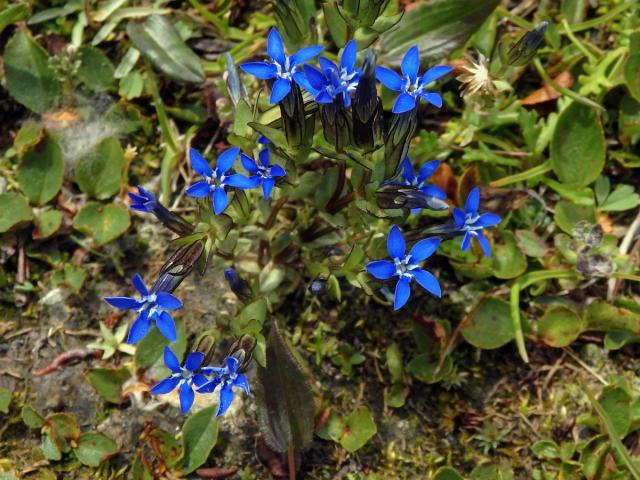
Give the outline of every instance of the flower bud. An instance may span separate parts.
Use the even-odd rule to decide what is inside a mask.
[[[543,21],[532,30],[523,35],[519,40],[511,45],[503,56],[504,63],[510,66],[522,66],[527,64],[532,59],[543,42],[544,38],[544,34],[548,26],[548,21]]]
[[[375,52],[371,49],[366,49],[360,79],[352,103],[353,134],[356,145],[361,148],[368,151],[374,149],[381,139],[381,127],[382,105],[377,93],[375,72],[376,62],[376,57]]]

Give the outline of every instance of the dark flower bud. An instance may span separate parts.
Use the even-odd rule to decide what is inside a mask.
[[[510,45],[506,52],[503,59],[506,64],[510,66],[521,66],[525,65],[533,58],[544,39],[544,34],[548,26],[548,21],[543,21],[532,30],[523,35],[518,41]]]
[[[351,139],[352,123],[349,115],[343,104],[342,97],[337,97],[333,103],[320,105],[320,113],[324,136],[328,143],[334,145],[337,152],[343,152],[351,143]]]
[[[204,242],[198,239],[196,242],[178,248],[165,263],[161,269],[157,280],[151,288],[151,293],[162,291],[170,293],[174,291],[193,269],[196,264],[201,257],[204,250]]]
[[[353,137],[356,145],[365,150],[372,150],[380,142],[382,126],[381,127],[382,105],[377,93],[375,69],[376,67],[376,53],[371,49],[366,49],[360,78],[352,102]]]
[[[143,212],[151,213],[162,223],[168,228],[179,235],[190,235],[194,230],[194,226],[179,215],[170,211],[155,198],[155,196],[140,186],[138,186],[138,194],[129,192],[129,196],[131,201],[131,209]]]
[[[291,91],[279,102],[283,128],[287,142],[290,147],[299,147],[307,144],[312,139],[313,135],[314,121],[307,122],[304,102],[300,88],[295,82],[291,82]]]
[[[388,131],[385,138],[385,150],[384,154],[385,168],[385,178],[392,178],[397,174],[400,163],[406,156],[409,149],[410,143],[417,126],[417,108],[411,110],[400,114],[393,114]]]
[[[237,271],[233,268],[226,268],[224,271],[225,278],[231,289],[238,298],[244,301],[247,301],[251,300],[253,296],[251,288],[247,281],[243,279],[238,275]]]

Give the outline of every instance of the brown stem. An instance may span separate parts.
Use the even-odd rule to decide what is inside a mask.
[[[287,454],[288,454],[288,464],[289,480],[296,480],[296,474],[295,455],[295,451],[293,446],[289,446]]]
[[[33,375],[37,377],[41,377],[53,372],[63,370],[67,365],[84,360],[101,358],[102,352],[98,350],[84,349],[74,349],[61,354],[54,358],[50,364],[41,369],[32,372]]]

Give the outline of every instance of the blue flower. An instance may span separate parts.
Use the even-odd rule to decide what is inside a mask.
[[[241,161],[243,166],[251,175],[250,179],[258,185],[261,183],[265,199],[269,199],[272,190],[276,183],[276,179],[285,176],[286,172],[281,166],[276,164],[270,165],[270,152],[268,148],[265,148],[259,152],[259,159],[260,163],[258,164],[250,157],[241,153]]]
[[[424,75],[418,76],[420,64],[419,53],[417,46],[412,46],[404,57],[401,64],[402,77],[394,71],[384,67],[376,66],[376,76],[379,81],[388,88],[392,90],[401,92],[396,100],[392,112],[398,114],[412,110],[416,107],[418,99],[421,98],[439,108],[442,106],[442,98],[439,93],[427,91],[426,88],[429,84],[452,70],[450,66],[436,66],[426,71]]]
[[[268,35],[267,44],[267,50],[270,60],[262,62],[249,62],[240,65],[240,68],[247,73],[257,78],[264,80],[276,79],[272,86],[270,101],[272,105],[281,101],[291,90],[294,81],[308,90],[308,84],[303,73],[298,70],[299,66],[317,56],[325,47],[319,46],[311,46],[303,48],[293,55],[289,56],[285,54],[283,41],[277,29],[273,28]]]
[[[464,234],[461,245],[461,250],[464,251],[470,249],[471,239],[474,238],[479,242],[486,257],[491,257],[490,243],[483,234],[483,229],[489,227],[495,226],[501,222],[501,216],[491,213],[478,213],[480,197],[480,192],[478,187],[474,187],[468,195],[465,205],[465,210],[463,211],[457,208],[453,208],[453,216],[457,230]]]
[[[226,150],[218,157],[215,169],[212,169],[204,158],[193,147],[190,151],[190,159],[193,170],[205,178],[205,180],[197,182],[192,185],[186,190],[186,194],[193,197],[200,198],[211,195],[214,214],[219,215],[225,210],[229,203],[229,199],[225,190],[226,187],[233,187],[241,189],[256,188],[259,183],[254,179],[250,179],[243,175],[239,174],[228,174],[227,172],[232,166],[240,151],[239,147],[233,147]]]
[[[387,239],[387,249],[392,261],[380,260],[372,262],[366,265],[367,271],[376,278],[382,280],[387,280],[394,276],[399,277],[395,288],[394,305],[394,311],[405,305],[410,296],[410,282],[414,279],[425,289],[436,296],[441,297],[441,290],[437,278],[429,272],[420,268],[419,264],[433,254],[437,249],[440,243],[440,238],[432,238],[421,240],[414,245],[408,254],[405,254],[406,248],[404,237],[399,229],[395,224],[391,229]]]
[[[241,387],[247,395],[250,394],[249,386],[246,376],[238,371],[240,364],[239,360],[233,356],[229,356],[224,360],[225,367],[206,367],[201,370],[207,375],[214,375],[213,379],[198,388],[198,392],[203,393],[210,393],[214,391],[220,384],[219,401],[217,416],[223,415],[228,409],[233,401],[234,397],[233,387]]]
[[[438,186],[431,184],[427,184],[427,181],[440,166],[440,161],[436,160],[429,161],[420,167],[418,175],[415,175],[413,166],[408,156],[407,155],[401,164],[402,171],[401,175],[405,185],[413,187],[427,195],[429,197],[433,197],[444,201],[448,196]],[[412,209],[412,214],[417,212],[421,209]]]
[[[313,90],[309,90],[314,96],[317,103],[333,103],[336,98],[341,96],[345,107],[351,106],[351,95],[357,88],[360,76],[360,69],[355,69],[357,46],[355,41],[351,40],[345,45],[341,58],[340,67],[328,59],[323,57],[319,57],[320,70],[314,67],[308,65],[304,65],[304,72],[307,79]]]
[[[139,313],[138,317],[132,325],[127,339],[127,343],[133,344],[138,342],[146,335],[150,328],[152,319],[154,320],[159,331],[171,342],[175,342],[177,338],[175,323],[167,310],[177,309],[182,307],[182,302],[170,293],[162,291],[154,292],[149,292],[140,275],[137,274],[132,277],[132,282],[134,286],[140,294],[140,298],[118,297],[105,297],[104,300],[114,307],[125,310],[133,310]]]
[[[171,375],[152,387],[150,391],[153,394],[166,394],[178,388],[180,401],[181,411],[184,414],[188,412],[194,401],[195,395],[193,390],[193,386],[198,387],[205,385],[208,379],[201,372],[200,367],[206,356],[200,352],[193,352],[188,354],[184,362],[184,366],[180,366],[179,360],[168,346],[164,348],[164,362],[167,368],[171,371]]]
[[[158,205],[158,203],[154,195],[149,192],[140,186],[138,186],[138,195],[130,192],[128,194],[130,198],[131,202],[130,208],[134,210],[150,213],[152,213]]]

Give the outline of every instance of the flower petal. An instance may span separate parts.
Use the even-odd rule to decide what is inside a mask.
[[[233,383],[233,386],[241,387],[248,396],[250,394],[250,390],[247,378],[244,374],[239,374],[236,378]]]
[[[263,193],[265,199],[269,199],[273,188],[274,188],[275,184],[275,180],[272,178],[265,178],[263,181],[262,185]]]
[[[133,298],[125,297],[105,297],[104,300],[111,305],[117,308],[124,310],[134,310],[140,307],[141,303],[137,300]]]
[[[183,305],[179,299],[173,295],[167,292],[159,292],[156,294],[157,302],[158,304],[165,309],[170,310],[181,308]]]
[[[422,165],[419,170],[418,179],[419,182],[423,182],[430,178],[433,174],[440,166],[440,161],[436,160],[431,160]]]
[[[465,215],[463,211],[455,207],[454,206],[452,213],[455,223],[458,228],[462,228],[465,224]]]
[[[399,74],[392,70],[381,66],[376,66],[376,76],[377,80],[381,82],[384,86],[391,90],[398,91],[402,90],[402,79]]]
[[[419,51],[417,46],[415,45],[408,50],[403,59],[401,65],[401,69],[402,73],[410,78],[412,84],[416,82],[420,65]]]
[[[496,214],[490,213],[485,213],[480,215],[479,219],[474,223],[474,226],[491,227],[499,224],[502,220],[500,216]]]
[[[201,393],[210,393],[214,391],[216,387],[220,384],[221,380],[219,377],[216,377],[202,385],[198,387],[198,392]]]
[[[198,389],[208,383],[209,381],[205,375],[198,373],[200,374],[197,374],[193,375],[192,379],[193,383]]]
[[[205,177],[210,176],[213,171],[206,160],[198,151],[193,148],[191,148],[189,152],[189,156],[192,168],[196,172],[200,175]]]
[[[243,166],[246,171],[251,174],[255,174],[258,172],[258,168],[256,163],[254,159],[243,153],[240,154],[240,159]]]
[[[416,243],[411,249],[409,253],[411,257],[411,263],[415,264],[424,260],[432,255],[436,251],[440,244],[440,238],[427,238],[429,239],[424,239]]]
[[[277,164],[271,166],[271,176],[274,177],[282,177],[286,176],[286,172],[283,167]]]
[[[282,78],[278,78],[273,84],[270,99],[270,104],[274,105],[280,102],[284,97],[288,95],[291,90],[291,85],[290,81]]]
[[[281,36],[276,28],[272,28],[268,36],[267,43],[267,52],[270,57],[274,60],[278,62],[282,66],[284,66],[286,59],[283,42]]]
[[[190,409],[193,404],[195,397],[195,395],[192,389],[190,384],[187,382],[183,382],[180,388],[179,396],[180,400],[181,413],[186,414]]]
[[[176,377],[168,377],[157,384],[151,388],[150,392],[153,394],[166,394],[171,392],[177,387],[180,382],[180,378]]]
[[[474,187],[469,193],[465,205],[465,210],[467,214],[477,212],[479,207],[480,197],[480,192],[479,187]]]
[[[295,54],[291,56],[291,65],[299,65],[304,63],[314,58],[324,50],[324,46],[309,46],[300,49]]]
[[[185,193],[189,196],[197,198],[201,198],[205,197],[209,195],[211,189],[209,184],[205,181],[200,181],[195,183],[188,188]]]
[[[368,263],[365,268],[371,275],[378,279],[382,280],[386,280],[392,277],[396,273],[396,269],[394,263],[384,260],[380,260]]]
[[[213,210],[216,215],[221,215],[227,207],[229,203],[229,200],[224,188],[220,187],[215,189],[212,196],[213,206]]]
[[[305,76],[310,85],[317,91],[322,90],[328,83],[328,82],[325,76],[321,71],[316,68],[309,65],[305,65],[303,66]]]
[[[296,83],[301,87],[306,90],[310,93],[315,96],[317,94],[317,90],[311,85],[308,79],[304,73],[297,70],[292,76],[295,83]]]
[[[192,352],[187,355],[185,361],[185,365],[184,363],[185,368],[191,372],[193,372],[199,368],[204,360],[205,356],[202,352]]]
[[[233,373],[237,372],[237,371],[239,367],[239,361],[236,357],[230,356],[229,356],[225,358],[225,365],[229,372]]]
[[[224,414],[228,409],[233,401],[234,395],[231,385],[225,385],[220,389],[219,405],[218,410],[216,416],[220,416]]]
[[[429,103],[439,108],[441,108],[443,103],[442,98],[440,94],[435,92],[425,92],[420,94],[420,97]]]
[[[484,235],[481,234],[475,237],[479,243],[484,253],[487,258],[491,258],[491,249],[490,244],[488,240]]]
[[[334,99],[326,90],[323,90],[315,97],[316,103],[326,104],[331,103],[333,103]]]
[[[139,274],[135,274],[132,278],[132,282],[137,291],[143,296],[147,296],[149,293],[145,284],[142,278]]]
[[[396,286],[394,300],[394,310],[398,310],[404,306],[408,300],[410,296],[410,279],[407,277],[402,277],[398,282]]]
[[[328,59],[325,57],[319,57],[318,62],[322,71],[323,71],[326,76],[330,76],[330,72],[333,71],[338,72],[339,70],[338,66],[332,61]]]
[[[404,258],[405,254],[406,247],[404,238],[398,226],[393,225],[389,233],[387,240],[387,249],[389,254],[393,259],[398,258]]]
[[[220,173],[224,173],[232,167],[240,152],[239,147],[230,147],[221,153],[218,157],[216,161],[216,170]]]
[[[134,344],[141,340],[146,335],[149,330],[151,325],[150,320],[148,316],[148,312],[143,311],[134,322],[131,326],[127,339],[127,344]]]
[[[345,69],[349,72],[353,71],[355,67],[357,52],[357,45],[355,40],[350,40],[345,46],[342,53],[341,62],[341,67]]]
[[[431,184],[429,184],[422,187],[421,191],[425,193],[428,196],[443,200],[447,198],[447,196],[445,192],[441,190],[438,186]]]
[[[156,325],[161,334],[166,338],[172,343],[176,341],[177,337],[176,327],[171,315],[164,311],[155,316]]]
[[[428,69],[425,73],[420,79],[420,84],[425,86],[437,79],[447,74],[452,71],[452,67],[444,65],[436,66]]]
[[[258,156],[260,162],[262,166],[267,167],[269,166],[270,156],[270,152],[269,148],[265,148],[260,151]]]
[[[273,64],[265,62],[247,62],[239,66],[241,70],[259,79],[266,80],[276,77],[277,73],[277,67]]]
[[[434,275],[427,271],[422,269],[416,269],[412,271],[412,272],[416,281],[425,289],[437,297],[441,297],[441,288],[437,279]]]
[[[247,177],[241,174],[233,174],[226,178],[224,183],[229,186],[241,189],[247,189],[254,188],[258,186],[260,181],[260,177],[256,176],[251,177]]]
[[[471,243],[471,238],[472,236],[468,231],[464,236],[461,243],[461,251],[465,251],[469,250]]]
[[[398,97],[393,107],[392,112],[396,114],[404,113],[413,110],[416,106],[416,102],[414,97],[407,93],[401,93]]]
[[[164,349],[163,357],[165,365],[168,368],[174,373],[181,373],[181,369],[179,360],[169,346],[166,346]]]
[[[415,178],[414,168],[408,155],[407,154],[399,166],[402,170],[402,177],[408,185],[411,185]]]

